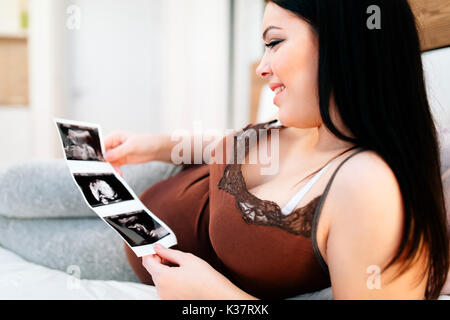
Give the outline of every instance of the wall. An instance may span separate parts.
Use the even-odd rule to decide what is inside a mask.
[[[62,34],[64,27],[64,0],[29,0],[30,27],[28,32],[30,97],[29,106],[10,108],[0,107],[0,148],[1,152],[0,163],[11,163],[32,159],[53,157],[59,155],[54,125],[52,121],[52,117],[59,114],[58,110],[64,102],[64,87],[62,79],[65,71],[62,64],[63,47]]]
[[[229,0],[136,0],[132,1],[112,0],[30,0],[30,107],[25,109],[0,108],[0,148],[2,152],[0,162],[8,163],[39,158],[62,157],[57,134],[51,118],[58,117],[101,123],[105,133],[119,129],[150,132],[167,132],[181,128],[192,129],[194,122],[201,122],[205,128],[225,129],[229,104]],[[73,4],[81,10],[80,29],[69,29],[66,24],[70,16],[67,10]]]
[[[70,101],[64,111],[65,116],[74,119],[100,123],[106,132],[121,129],[145,132],[160,132],[183,128],[191,129],[194,121],[200,121],[213,127],[225,127],[227,106],[228,64],[228,0],[157,0],[153,1],[137,0],[131,2],[119,0],[79,0],[74,3],[81,8],[82,17],[81,28],[68,33],[70,41]]]
[[[0,109],[0,150],[2,150],[0,154],[0,163],[11,163],[31,158],[32,154],[31,147],[32,127],[31,114],[29,108],[17,107],[6,107],[2,106]]]
[[[233,57],[233,85],[231,93],[232,95],[232,107],[229,124],[230,128],[238,128],[243,127],[250,122],[250,104],[251,82],[253,70],[252,65],[261,59],[264,52],[264,43],[262,39],[262,25],[265,5],[263,0],[235,0],[234,13],[234,32]]]

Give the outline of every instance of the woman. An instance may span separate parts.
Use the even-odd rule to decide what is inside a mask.
[[[447,277],[449,253],[437,138],[425,91],[418,37],[410,7],[405,0],[367,1],[287,0],[269,0],[266,6],[263,24],[263,39],[267,47],[257,71],[277,94],[274,101],[279,108],[278,117],[283,126],[279,127],[279,170],[274,175],[260,175],[261,164],[213,164],[188,167],[177,175],[152,187],[142,194],[141,200],[175,231],[178,239],[177,249],[168,249],[155,246],[156,254],[138,259],[127,249],[130,264],[143,282],[155,285],[162,298],[215,299],[283,298],[332,286],[333,297],[337,299],[436,299]],[[107,159],[119,170],[120,165],[155,160],[169,161],[174,143],[166,136],[147,136],[115,132],[106,139]],[[369,28],[367,8],[375,3],[380,9],[381,29]],[[268,129],[277,124],[271,122],[249,127],[238,133],[237,138],[249,129]],[[279,208],[294,203],[286,214]],[[256,150],[255,146],[248,149],[248,159]],[[300,196],[299,191],[308,191]]]

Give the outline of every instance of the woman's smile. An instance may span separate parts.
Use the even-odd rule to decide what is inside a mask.
[[[279,97],[286,89],[286,87],[281,83],[270,83],[269,86],[271,90],[275,93],[275,97],[274,98],[273,103],[278,106],[277,103],[278,99],[279,101]]]
[[[285,90],[286,90],[284,86],[280,87],[279,87],[273,91],[276,93],[276,94],[273,100],[273,102],[276,106],[280,107],[279,105],[279,101],[280,97],[284,94]]]

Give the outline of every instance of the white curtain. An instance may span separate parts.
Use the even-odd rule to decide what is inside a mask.
[[[262,24],[265,6],[263,0],[234,0],[234,8],[233,65],[233,81],[232,118],[232,127],[237,128],[245,126],[250,121],[250,102],[251,80],[251,68],[252,64],[260,60],[264,52],[264,47],[262,37]]]
[[[228,73],[229,0],[135,0],[131,1],[115,0],[76,0],[75,4],[81,8],[81,28],[68,33],[70,40],[69,60],[71,64],[70,101],[65,111],[68,117],[102,124],[105,132],[122,129],[146,132],[168,132],[178,129],[191,129],[194,122],[201,121],[203,127],[226,128]]]

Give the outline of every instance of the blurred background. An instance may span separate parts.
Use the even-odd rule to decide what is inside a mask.
[[[52,118],[56,117],[98,123],[102,126],[104,134],[120,129],[138,132],[170,132],[176,129],[191,129],[200,123],[202,128],[223,130],[242,127],[250,122],[264,119],[273,112],[272,94],[265,84],[255,76],[255,67],[264,52],[264,45],[261,37],[265,0],[0,0],[0,163],[11,163],[33,159],[62,157],[56,130]],[[450,70],[450,48],[436,45],[427,47],[423,55],[432,108],[439,127],[450,127]],[[434,15],[440,11],[419,8],[418,15]],[[440,0],[428,0],[428,5],[432,3]]]

